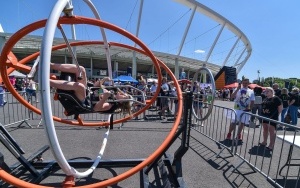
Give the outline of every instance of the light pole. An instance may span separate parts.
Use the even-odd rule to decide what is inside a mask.
[[[257,70],[258,78],[258,82],[260,85],[260,76],[259,73],[260,75],[260,70]]]

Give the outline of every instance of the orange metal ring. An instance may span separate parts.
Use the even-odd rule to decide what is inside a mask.
[[[98,187],[104,187],[115,184],[133,175],[141,170],[146,166],[150,164],[167,148],[175,134],[179,125],[182,114],[182,94],[178,83],[175,77],[168,67],[161,61],[154,57],[150,50],[142,43],[138,40],[137,44],[143,48],[145,54],[150,55],[149,56],[158,70],[160,70],[159,65],[163,67],[169,74],[174,82],[177,92],[179,100],[178,101],[178,115],[170,132],[166,138],[163,142],[151,155],[138,165],[121,174],[117,176],[101,182],[88,185],[79,187],[83,187],[89,188]],[[8,83],[8,90],[13,91],[12,86],[8,80],[6,69],[7,54],[11,51],[13,45],[22,37],[31,32],[31,27],[37,29],[45,25],[46,20],[41,20],[43,21],[36,22],[24,28],[11,37],[4,47],[1,54],[0,60],[0,64],[1,74],[4,79],[5,83]],[[59,22],[61,24],[79,24],[83,23],[107,28],[123,34],[123,30],[117,27],[105,22],[98,20],[88,18],[80,17],[74,17],[70,18],[61,18]],[[1,179],[15,186],[20,187],[47,187],[29,183],[12,176],[0,168],[0,175]],[[22,104],[29,108],[30,106],[25,103],[27,102],[15,93],[14,97],[15,96],[20,102],[23,101]],[[126,32],[125,31],[125,36],[131,39],[136,39],[134,36]],[[161,84],[161,72],[158,76],[159,87]],[[154,101],[158,94],[158,89],[154,96]],[[40,111],[36,108],[33,110],[38,113]],[[144,108],[149,107],[150,103]]]
[[[1,55],[0,61],[0,65],[1,73],[3,80],[7,88],[18,101],[31,110],[38,114],[41,114],[40,110],[26,101],[13,87],[9,81],[8,77],[8,73],[5,71],[7,67],[11,67],[27,71],[31,70],[23,64],[25,64],[39,55],[39,52],[31,55],[17,63],[7,62],[7,55],[11,50],[14,45],[23,37],[29,33],[40,28],[45,26],[47,20],[42,20],[24,27],[13,35],[12,35],[3,48]],[[63,17],[59,20],[59,24],[87,24],[94,25],[107,28],[115,31],[127,37],[133,41],[146,51],[142,52],[149,56],[153,63],[158,75],[159,83],[160,85],[162,75],[161,74],[160,67],[155,57],[151,51],[137,38],[133,35],[122,29],[106,22],[94,19],[82,17],[75,17]],[[68,124],[86,126],[105,126],[109,125],[109,122],[86,123],[82,124],[77,121],[66,120],[58,117],[53,117],[54,120],[60,122]],[[120,123],[126,121],[132,117],[125,117],[125,118],[114,121],[114,123]],[[53,47],[53,50],[61,49],[67,46],[64,44]],[[94,43],[86,40],[86,45]],[[151,105],[146,105],[144,109],[145,110]],[[140,111],[135,114],[143,113]],[[77,45],[81,45],[78,42]]]

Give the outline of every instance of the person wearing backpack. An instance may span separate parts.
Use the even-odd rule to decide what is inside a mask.
[[[294,125],[297,125],[298,118],[297,113],[298,115],[298,109],[300,105],[299,89],[297,88],[293,88],[291,93],[290,95],[289,108],[289,112],[291,116],[292,123],[290,124]]]

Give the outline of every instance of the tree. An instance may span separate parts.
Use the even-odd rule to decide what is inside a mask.
[[[288,86],[287,88],[290,92],[293,87],[295,87],[300,88],[300,84],[298,79],[297,78],[287,79],[280,78],[276,77],[274,77],[274,83],[277,83],[279,86],[279,88],[286,88],[284,87]],[[269,77],[265,78],[262,77],[261,81],[262,85],[263,86],[265,87],[272,86],[273,82],[271,81],[273,81],[273,77]]]

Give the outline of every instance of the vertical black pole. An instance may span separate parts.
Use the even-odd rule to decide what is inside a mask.
[[[174,155],[174,160],[172,165],[176,175],[178,176],[176,177],[182,177],[182,165],[181,160],[184,155],[187,151],[189,147],[190,137],[190,131],[192,115],[192,111],[193,93],[189,91],[183,94],[185,95],[183,97],[184,101],[184,107],[183,122],[181,126],[182,130],[183,130],[181,135],[182,135],[181,145],[177,150]]]
[[[0,168],[6,171],[6,172],[10,172],[11,170],[4,161],[4,157],[2,153],[0,151]],[[4,185],[0,183],[0,188],[1,186],[2,185]]]
[[[110,129],[113,129],[113,121],[114,119],[113,118],[114,114],[111,114],[110,119]]]

